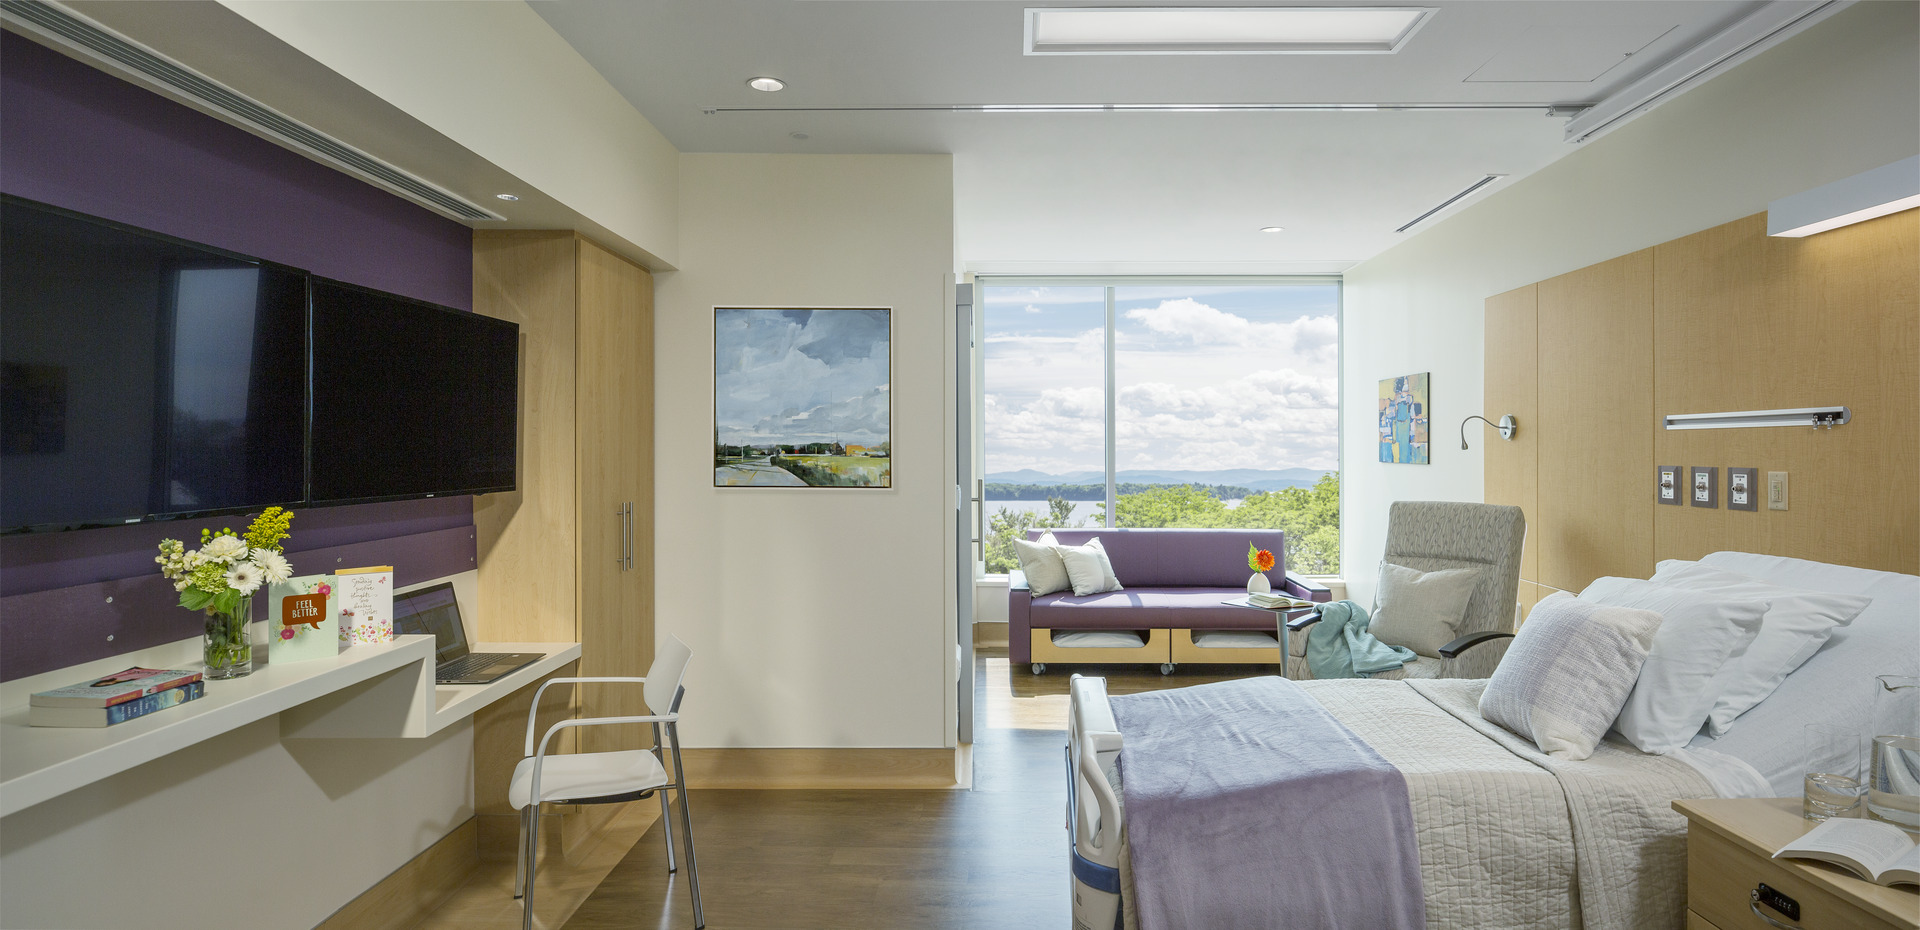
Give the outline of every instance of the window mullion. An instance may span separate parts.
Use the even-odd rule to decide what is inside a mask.
[[[1115,287],[1108,286],[1104,288],[1105,302],[1105,356],[1104,360],[1105,382],[1105,449],[1105,503],[1106,527],[1115,527],[1117,501],[1116,452],[1116,357],[1115,353],[1116,313]]]

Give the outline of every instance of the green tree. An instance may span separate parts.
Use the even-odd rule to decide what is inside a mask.
[[[990,516],[985,547],[986,571],[991,574],[1007,573],[1019,569],[1019,561],[1013,547],[1013,540],[1024,538],[1029,529],[1074,528],[1083,525],[1085,520],[1072,520],[1073,502],[1059,497],[1048,497],[1049,512],[1044,515],[1028,511],[1013,511],[1003,508]]]
[[[1113,525],[1120,527],[1173,527],[1200,528],[1233,525],[1228,522],[1230,511],[1220,499],[1198,485],[1155,487],[1131,494],[1117,495]],[[1105,505],[1101,504],[1098,517],[1101,523],[1105,524]]]

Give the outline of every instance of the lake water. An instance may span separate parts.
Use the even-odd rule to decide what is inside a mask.
[[[987,500],[985,504],[984,514],[990,520],[993,515],[1003,509],[1016,513],[1026,512],[1044,515],[1049,513],[1048,501],[1042,500],[1027,501],[1015,500]],[[1084,520],[1090,526],[1094,525],[1100,513],[1102,501],[1074,501],[1073,520]],[[1229,499],[1224,502],[1228,508],[1234,508],[1240,505],[1241,499]]]

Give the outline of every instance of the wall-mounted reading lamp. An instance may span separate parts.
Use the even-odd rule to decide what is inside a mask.
[[[1665,429],[1703,429],[1793,426],[1830,429],[1851,422],[1850,408],[1843,406],[1820,407],[1695,414],[1671,414],[1664,417]]]
[[[1772,202],[1768,206],[1768,236],[1803,237],[1920,206],[1920,156],[1915,156]]]
[[[1502,416],[1497,423],[1479,415],[1472,415],[1463,420],[1461,426],[1461,450],[1470,449],[1464,431],[1468,422],[1477,419],[1491,426],[1496,427],[1503,440],[1511,441],[1517,431],[1517,423],[1514,417],[1510,414]]]

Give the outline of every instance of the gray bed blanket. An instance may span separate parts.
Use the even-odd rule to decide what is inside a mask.
[[[1401,773],[1291,680],[1258,678],[1111,698],[1111,706],[1125,741],[1119,757],[1131,882],[1128,923],[1146,930],[1261,928],[1424,928],[1425,918],[1419,852],[1406,783]]]

